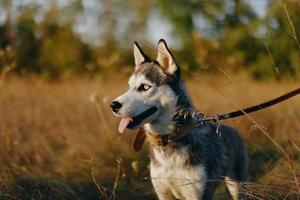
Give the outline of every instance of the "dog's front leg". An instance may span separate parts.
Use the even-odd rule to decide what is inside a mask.
[[[153,161],[151,161],[150,166],[150,171],[151,181],[159,200],[174,200],[176,199],[172,193],[169,182],[167,173],[166,172],[161,166],[158,166],[153,163]]]
[[[169,190],[163,182],[165,181],[157,180],[152,179],[152,183],[154,187],[154,188],[159,200],[176,200],[176,199],[173,195],[171,191],[172,190]]]

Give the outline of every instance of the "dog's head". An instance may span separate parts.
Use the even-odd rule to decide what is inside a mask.
[[[178,97],[181,90],[180,81],[180,71],[178,66],[165,41],[161,39],[158,44],[158,52],[156,60],[152,60],[148,57],[145,54],[136,42],[134,44],[134,50],[133,50],[135,62],[135,70],[129,80],[129,89],[123,94],[115,99],[111,104],[112,112],[118,117],[122,117],[119,127],[119,131],[120,133],[124,132],[125,128],[134,129],[146,125],[154,127],[159,132],[164,126],[171,123],[173,115],[176,111]]]

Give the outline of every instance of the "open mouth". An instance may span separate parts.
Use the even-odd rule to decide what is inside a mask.
[[[150,116],[155,113],[158,109],[157,107],[151,107],[140,114],[134,117],[126,117],[121,119],[119,126],[119,132],[122,133],[123,133],[126,128],[128,128],[130,129],[135,127],[139,125],[142,121]]]

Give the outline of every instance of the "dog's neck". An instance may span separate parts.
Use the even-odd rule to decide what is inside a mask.
[[[164,108],[166,109],[162,111],[164,117],[162,117],[159,119],[145,125],[144,127],[147,132],[154,134],[163,135],[170,134],[174,128],[177,128],[189,123],[192,119],[192,113],[194,109],[191,99],[188,96],[188,94],[184,85],[182,81],[179,81],[174,83],[169,84],[173,91],[177,100],[173,105],[174,109],[170,110],[169,108]]]

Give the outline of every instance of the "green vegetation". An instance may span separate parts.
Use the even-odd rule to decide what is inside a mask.
[[[90,5],[80,0],[72,1],[63,5],[55,1],[46,4],[30,3],[18,5],[17,1],[1,0],[0,4],[1,12],[5,13],[6,18],[0,22],[0,49],[1,53],[0,70],[6,66],[7,59],[3,54],[7,55],[7,47],[14,56],[14,71],[19,74],[34,73],[42,74],[53,78],[65,75],[76,74],[88,74],[105,73],[132,66],[131,54],[133,41],[137,40],[143,43],[146,48],[155,48],[150,36],[155,35],[159,37],[158,31],[164,30],[165,25],[170,27],[171,35],[169,39],[173,41],[177,56],[186,70],[212,72],[222,68],[234,71],[249,71],[256,79],[273,78],[279,78],[284,75],[299,79],[300,61],[300,46],[298,38],[300,34],[300,5],[298,1],[292,0],[285,0],[281,1],[273,0],[265,1],[261,0],[252,2],[237,0],[206,1],[180,0],[171,1],[163,0],[157,0],[149,2],[128,0],[122,1],[90,1]],[[157,24],[154,30],[149,28],[149,23],[156,20]],[[77,30],[81,27],[85,32],[80,34]],[[92,25],[87,25],[90,21]]]

